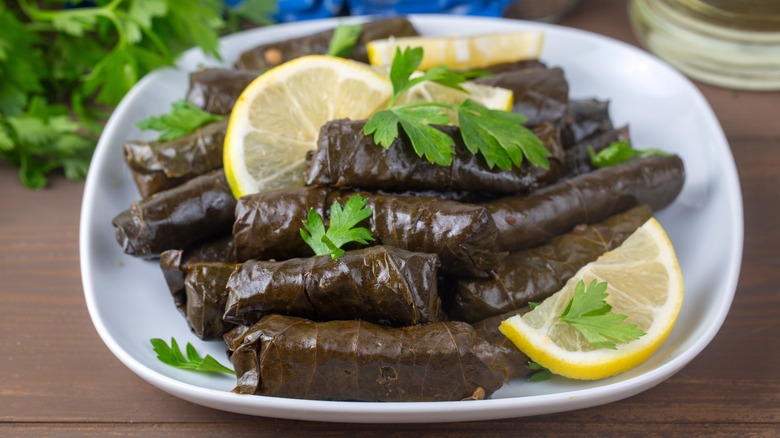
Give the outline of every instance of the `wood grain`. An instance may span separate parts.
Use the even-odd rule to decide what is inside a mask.
[[[0,162],[0,334],[0,436],[232,436],[302,436],[342,437],[358,435],[399,437],[445,435],[449,437],[539,435],[593,436],[780,436],[780,233],[777,229],[780,211],[780,125],[777,121],[780,93],[749,93],[729,91],[697,84],[718,115],[729,140],[739,172],[744,199],[745,241],[742,271],[734,303],[722,329],[709,346],[682,371],[657,387],[625,400],[600,407],[559,414],[485,422],[421,425],[376,425],[316,423],[243,416],[205,408],[175,398],[143,382],[120,363],[100,341],[88,316],[80,279],[78,248],[78,221],[83,185],[55,177],[49,189],[31,192],[20,187],[15,169]],[[625,2],[587,0],[564,23],[636,44],[627,21]]]

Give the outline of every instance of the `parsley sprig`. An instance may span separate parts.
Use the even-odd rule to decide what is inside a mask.
[[[419,102],[396,105],[397,99],[407,90],[424,81],[432,81],[457,90],[465,91],[461,85],[469,76],[452,71],[443,66],[435,67],[418,76],[414,75],[423,58],[423,48],[413,48],[397,49],[391,66],[390,77],[394,93],[386,108],[370,118],[364,127],[364,134],[373,136],[375,142],[388,149],[398,136],[399,125],[408,136],[417,155],[439,165],[447,166],[452,163],[454,152],[454,140],[432,126],[453,123],[459,124],[466,148],[473,154],[481,153],[490,169],[497,167],[508,171],[513,166],[520,166],[525,158],[533,165],[549,169],[549,152],[538,137],[521,124],[528,120],[522,115],[504,111],[489,109],[469,98],[457,105],[439,102]],[[453,120],[447,111],[451,112]]]
[[[237,30],[243,22],[269,21],[267,15],[275,9],[275,0],[247,0],[234,10],[228,9],[222,0],[98,0],[92,1],[20,0],[0,3],[0,158],[20,167],[20,180],[27,188],[42,188],[46,185],[47,174],[61,168],[69,179],[80,179],[85,176],[96,142],[111,110],[140,78],[154,69],[173,65],[181,52],[196,45],[208,55],[219,59],[218,40],[220,34]]]
[[[592,147],[588,145],[587,149],[592,165],[597,168],[609,167],[623,162],[632,158],[653,155],[669,156],[671,154],[662,150],[656,149],[634,149],[629,141],[613,142],[607,147],[596,153]]]
[[[151,117],[144,119],[137,123],[138,128],[144,130],[155,130],[160,132],[159,141],[168,141],[176,139],[196,131],[199,128],[209,123],[222,120],[221,116],[209,113],[195,106],[191,103],[181,100],[173,102],[171,111],[169,113]]]
[[[581,279],[576,286],[572,298],[559,318],[579,331],[585,338],[590,345],[596,348],[603,348],[616,349],[616,343],[626,343],[642,336],[646,333],[634,324],[624,322],[628,316],[612,313],[612,306],[605,302],[606,296],[607,282],[598,283],[595,279],[585,289],[585,284]]]
[[[529,382],[539,382],[551,379],[552,373],[548,369],[533,361],[528,361],[527,368],[533,372],[528,379]]]
[[[157,357],[160,361],[168,365],[178,368],[201,372],[212,372],[227,373],[235,375],[235,371],[223,365],[209,355],[202,358],[191,343],[187,343],[186,348],[187,357],[185,357],[175,339],[171,337],[171,343],[170,347],[164,340],[158,338],[154,338],[150,340]]]
[[[330,255],[334,259],[342,256],[345,252],[341,247],[347,243],[354,242],[365,244],[374,239],[369,230],[363,227],[356,227],[359,223],[373,215],[372,209],[366,207],[368,201],[359,195],[355,195],[348,199],[343,207],[337,202],[333,203],[330,210],[330,223],[326,230],[322,217],[313,209],[309,210],[307,220],[303,222],[304,228],[300,230],[301,237],[314,251],[316,255]]]
[[[352,25],[340,23],[336,27],[329,43],[327,54],[332,56],[341,57],[346,57],[352,52],[360,37],[362,30],[362,24],[356,24]]]

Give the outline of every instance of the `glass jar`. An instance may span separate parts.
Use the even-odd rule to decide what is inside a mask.
[[[747,90],[780,90],[780,0],[633,0],[630,9],[631,22],[638,37],[645,47],[687,75],[703,82],[728,88]]]

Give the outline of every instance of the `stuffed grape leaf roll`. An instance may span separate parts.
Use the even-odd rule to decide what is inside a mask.
[[[476,353],[493,369],[500,371],[504,376],[505,380],[509,380],[530,375],[532,370],[528,368],[529,357],[518,349],[513,342],[498,330],[500,323],[509,317],[526,312],[530,309],[526,307],[485,319],[473,324],[476,334],[485,341],[477,345]]]
[[[613,129],[613,125],[609,113],[609,101],[603,101],[595,99],[574,99],[569,102],[569,107],[566,120],[566,125],[562,132],[562,140],[565,148],[569,147],[582,142],[587,139]]]
[[[211,262],[235,262],[235,256],[232,235],[230,234],[208,241],[191,249],[186,250],[174,249],[163,251],[160,256],[159,264],[164,278],[176,306],[186,318],[186,306],[187,302],[185,288],[185,272],[190,263]]]
[[[193,332],[201,339],[210,339],[220,337],[227,331],[232,328],[233,324],[223,321],[223,315],[228,296],[226,287],[228,280],[236,265],[232,263],[216,262],[201,262],[199,263],[191,263],[185,268],[186,318]]]
[[[158,193],[140,201],[133,202],[128,210],[123,211],[112,220],[117,241],[127,254],[144,258],[155,258],[167,249],[187,249],[195,246],[199,243],[228,233],[233,222],[236,201],[226,181],[224,173],[221,169],[200,176],[174,188]]]
[[[531,301],[539,302],[561,289],[568,280],[581,268],[606,252],[617,247],[652,215],[649,207],[643,205],[613,216],[597,224],[576,226],[572,231],[558,236],[539,246],[512,253],[500,262],[500,266],[491,278],[459,278],[453,301],[447,313],[451,318],[472,323],[500,314],[525,307]]]
[[[334,31],[328,30],[313,34],[258,46],[242,53],[236,62],[236,69],[245,70],[263,71],[302,56],[314,54],[326,54]],[[365,44],[373,40],[395,37],[417,36],[418,33],[409,20],[401,16],[370,21],[363,24],[359,40],[348,57],[361,62],[368,63]]]
[[[598,152],[607,147],[613,142],[630,141],[628,126],[608,131],[590,138],[565,150],[561,174],[561,178],[570,178],[594,170],[588,150],[589,147]],[[428,197],[464,202],[476,203],[485,202],[499,197],[506,196],[506,194],[482,191],[450,190],[405,190],[399,191],[375,190],[379,193],[389,195]]]
[[[170,141],[153,141],[149,142],[137,141],[127,141],[124,145],[124,155],[125,161],[132,172],[137,186],[142,197],[146,198],[155,193],[175,187],[195,177],[223,167],[223,147],[227,126],[227,120],[206,125],[183,137]]]
[[[315,254],[301,237],[300,232],[303,223],[307,218],[309,210],[312,209],[324,218],[329,189],[292,188],[267,191],[241,197],[237,202],[233,227],[233,234],[237,261],[242,262],[252,259],[265,260],[284,260],[300,257],[309,257]]]
[[[502,193],[511,193],[530,190],[554,182],[558,179],[563,158],[563,150],[558,129],[546,123],[534,130],[551,154],[549,169],[533,166],[526,161],[519,167],[513,166],[511,170],[489,169],[481,154],[473,154],[465,146],[459,128],[452,126],[442,126],[437,128],[453,139],[455,152],[451,166],[442,166],[429,161],[415,152],[408,137],[402,132],[388,149],[374,143],[373,137],[365,135],[363,129],[366,121],[335,120],[325,124],[321,129],[316,151],[307,155],[306,184],[312,186],[327,186],[343,188],[402,190],[432,189],[441,191],[454,190],[484,191]]]
[[[220,68],[204,68],[189,74],[190,85],[186,99],[194,105],[210,113],[229,116],[235,103],[243,91],[260,73],[259,71],[248,71]]]
[[[326,256],[292,259],[278,262],[251,260],[240,265],[227,282],[228,295],[224,315],[226,321],[247,325],[251,325],[267,314],[282,314],[318,320],[362,319],[394,325],[411,325],[439,321],[441,306],[437,292],[438,257],[433,254],[411,252],[388,246],[375,246],[369,248],[349,251],[337,259]]]
[[[616,165],[595,170],[572,178],[566,179],[528,194],[509,196],[489,201],[485,205],[490,212],[498,229],[497,248],[504,251],[517,251],[537,245],[551,238],[569,231],[576,225],[599,222],[614,214],[624,211],[641,204],[647,204],[655,211],[671,203],[681,191],[685,179],[683,162],[677,155],[667,156],[653,155],[628,160]]]
[[[398,328],[389,328],[362,321],[342,321],[318,322],[287,316],[269,315],[251,327],[239,326],[227,333],[224,338],[232,352],[231,359],[237,374],[237,385],[233,391],[238,393],[302,399],[403,402],[426,401],[447,401],[488,397],[504,383],[504,374],[491,368],[476,352],[480,343],[484,342],[470,325],[460,322],[441,322]]]
[[[407,196],[397,196],[360,192],[373,213],[366,226],[375,238],[374,243],[394,246],[410,251],[438,254],[444,271],[467,275],[486,275],[486,271],[493,269],[503,255],[494,251],[496,231],[492,218],[485,207],[441,199]],[[237,259],[284,260],[296,257],[308,257],[314,254],[300,236],[299,231],[311,208],[325,218],[327,208],[334,202],[344,203],[357,192],[338,191],[322,188],[301,188],[270,191],[242,197],[238,202],[233,230]]]

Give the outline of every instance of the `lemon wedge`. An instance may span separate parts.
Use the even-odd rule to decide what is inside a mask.
[[[313,55],[295,59],[272,69],[255,79],[243,92],[235,104],[229,119],[223,154],[226,177],[235,197],[268,190],[302,185],[306,152],[315,149],[320,129],[327,121],[342,118],[362,119],[368,117],[384,106],[392,95],[392,85],[388,78],[362,63],[329,56]]]
[[[539,58],[543,45],[544,33],[540,31],[525,31],[521,32],[491,33],[465,36],[423,37],[411,37],[393,38],[371,41],[366,45],[369,61],[372,65],[379,66],[391,64],[397,48],[416,47],[422,47],[424,51],[424,56],[419,69],[423,71],[439,65],[444,65],[454,69],[475,69],[484,68],[492,65]]]
[[[652,217],[620,246],[584,267],[558,292],[551,296],[530,312],[508,318],[500,324],[499,330],[533,361],[559,375],[575,379],[590,380],[605,378],[634,368],[653,354],[669,335],[677,318],[683,299],[683,279],[673,247],[661,225]],[[627,343],[617,344],[617,349],[593,348],[577,330],[559,319],[572,297],[576,285],[581,279],[588,285],[593,279],[608,283],[606,302],[612,306],[612,312],[628,316],[625,322],[638,325],[646,334]]]

